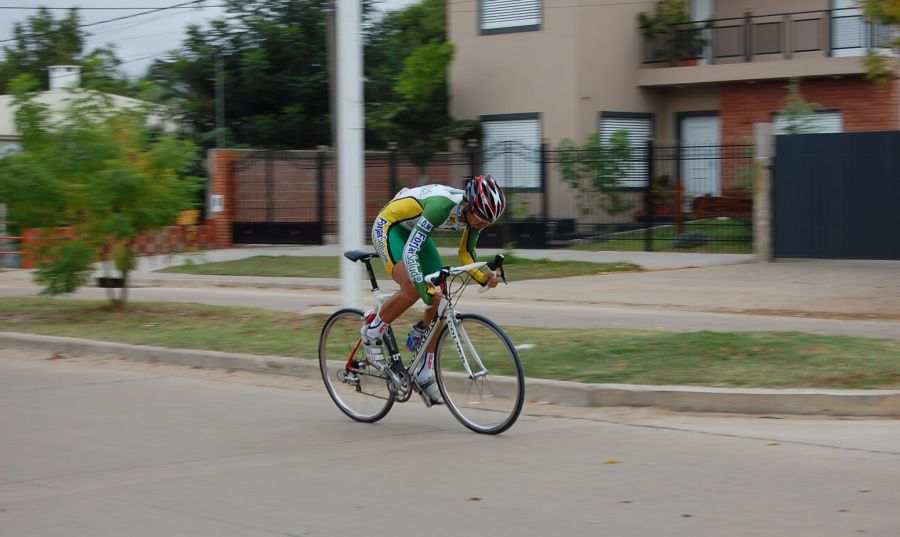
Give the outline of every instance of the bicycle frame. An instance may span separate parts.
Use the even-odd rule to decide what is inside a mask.
[[[424,278],[442,292],[435,316],[425,329],[419,342],[408,356],[399,347],[392,328],[388,327],[383,336],[386,359],[369,360],[366,353],[359,355],[363,344],[359,328],[360,324],[382,310],[392,294],[380,291],[370,260],[378,254],[354,250],[343,254],[353,262],[365,262],[371,282],[374,308],[366,313],[354,308],[339,309],[325,322],[319,344],[319,365],[329,394],[341,411],[356,421],[374,423],[382,419],[396,402],[406,402],[414,392],[420,394],[427,407],[434,405],[433,396],[417,383],[415,371],[423,366],[431,349],[435,353],[434,376],[442,401],[457,420],[472,431],[483,434],[500,434],[516,422],[525,400],[523,368],[515,347],[502,329],[485,316],[458,311],[456,306],[471,279],[466,273],[486,266],[506,282],[502,255],[498,254],[492,262],[481,262],[458,267],[445,267]]]
[[[426,330],[408,366],[404,365],[400,349],[397,345],[393,330],[389,327],[385,335],[385,340],[392,360],[398,360],[407,372],[415,371],[418,366],[427,356],[427,351],[433,339],[438,336],[441,324],[449,319],[455,319],[457,314],[452,296],[449,292],[448,276],[455,276],[485,266],[487,262],[479,262],[457,267],[449,267],[425,277],[427,281],[441,280],[438,284],[444,297],[434,318]],[[449,332],[466,373],[472,379],[486,376],[489,372],[482,362],[470,340],[457,327],[456,321],[447,323]],[[373,287],[374,307],[366,318],[367,323],[380,310],[393,293],[386,293],[380,290],[368,261],[365,261]],[[351,368],[362,342],[358,340],[347,362],[348,371]],[[394,388],[401,390],[400,379],[389,373],[389,377],[395,384]],[[474,373],[469,361],[470,355],[479,370]],[[462,340],[469,352],[465,352]]]

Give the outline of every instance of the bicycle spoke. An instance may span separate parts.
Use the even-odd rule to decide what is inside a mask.
[[[455,327],[459,337],[462,354],[458,352],[450,328],[445,329],[438,344],[435,366],[444,399],[454,416],[467,427],[479,433],[496,434],[504,431],[516,421],[524,401],[524,378],[520,361],[514,348],[500,328],[487,318],[472,314],[461,314],[459,323]]]
[[[351,309],[337,311],[328,319],[321,334],[319,348],[319,360],[321,373],[329,394],[340,409],[347,415],[357,421],[374,422],[384,417],[390,411],[395,399],[388,389],[385,377],[354,366],[353,371],[346,371],[348,361],[354,352],[360,353],[365,351],[358,345],[360,327],[362,322],[362,312]],[[355,380],[345,381],[347,373],[355,375]]]

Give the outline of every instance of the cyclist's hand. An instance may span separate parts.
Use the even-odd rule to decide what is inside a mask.
[[[500,282],[500,278],[497,272],[495,271],[491,271],[490,276],[490,277],[487,282],[487,286],[490,288],[495,288],[498,284]]]
[[[443,300],[443,294],[440,289],[441,288],[434,288],[434,292],[432,296],[432,305],[435,305],[440,304],[441,300]]]

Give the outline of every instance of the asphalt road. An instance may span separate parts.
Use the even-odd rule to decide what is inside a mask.
[[[591,410],[532,405],[516,426],[501,437],[481,437],[461,427],[442,407],[427,409],[418,402],[399,406],[379,425],[358,424],[342,416],[316,382],[108,360],[64,359],[4,351],[0,368],[0,534],[14,536],[173,536],[210,537],[283,535],[503,536],[594,535],[637,536],[843,536],[896,537],[899,533],[900,430],[896,420],[848,420],[686,415],[623,409]]]

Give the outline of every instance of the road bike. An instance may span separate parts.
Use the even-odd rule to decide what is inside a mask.
[[[432,322],[425,331],[406,365],[390,326],[382,338],[389,358],[383,361],[368,361],[360,336],[363,321],[373,318],[391,294],[380,291],[370,260],[378,254],[356,250],[343,253],[348,260],[365,263],[374,296],[374,308],[367,313],[351,308],[340,309],[330,316],[323,327],[319,343],[320,370],[328,392],[341,411],[354,420],[373,423],[385,417],[396,402],[408,402],[413,392],[419,393],[426,405],[431,406],[430,400],[413,381],[414,372],[426,356],[432,338],[437,338],[434,361],[435,378],[445,403],[452,414],[467,428],[482,434],[500,434],[516,423],[524,402],[524,373],[517,351],[504,331],[488,318],[481,315],[459,312],[457,303],[472,278],[467,272],[486,266],[497,271],[506,282],[502,255],[498,255],[493,262],[479,262],[456,267],[444,267],[424,278],[442,292],[444,297]]]

